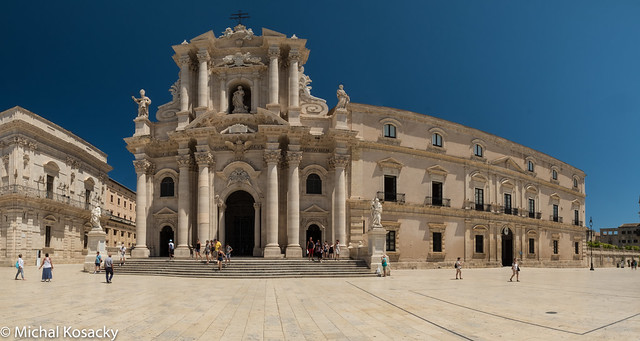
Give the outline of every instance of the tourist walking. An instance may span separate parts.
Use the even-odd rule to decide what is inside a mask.
[[[462,262],[460,257],[458,257],[456,262],[454,266],[456,270],[456,279],[462,279],[461,269],[462,267]]]
[[[213,244],[214,249],[216,253],[220,251],[222,251],[222,246],[220,241],[216,239],[214,239]]]
[[[327,258],[332,259],[334,258],[334,244],[331,244],[329,247],[329,257]]]
[[[195,246],[195,254],[196,262],[198,259],[202,259],[200,252],[201,247],[201,243],[199,239],[197,239],[197,242]]]
[[[42,268],[43,269],[42,274],[42,282],[50,282],[52,278],[52,273],[53,265],[48,253],[45,253],[45,257],[42,262],[42,263],[38,269]]]
[[[114,273],[113,270],[113,260],[111,257],[111,253],[108,253],[108,257],[105,260],[105,267],[106,283],[111,283],[112,278]]]
[[[168,245],[169,257],[169,261],[171,261],[174,257],[175,246],[171,239],[170,238]]]
[[[339,240],[336,240],[334,251],[335,251],[335,260],[337,261],[339,260],[340,252],[340,247]]]
[[[121,246],[119,252],[120,250],[120,266],[124,265],[125,264],[125,260],[126,248],[124,242],[122,242]]]
[[[16,263],[17,272],[15,276],[15,280],[18,280],[18,276],[20,273],[22,280],[25,280],[24,275],[24,262],[22,258],[22,254],[19,254]]]
[[[206,264],[209,264],[210,260],[211,248],[210,241],[206,239],[205,248]]]
[[[313,259],[314,243],[312,237],[309,237],[309,239],[307,242],[307,247],[306,245],[307,253],[307,254],[309,261],[312,261]]]
[[[323,245],[323,258],[328,259],[329,248],[328,243],[326,240]]]
[[[228,244],[226,244],[226,255],[225,253],[226,258],[226,262],[227,266],[229,265],[231,256],[231,252],[233,251],[232,247]]]
[[[220,271],[222,270],[222,266],[223,262],[225,256],[222,250],[218,250],[217,253],[217,258],[218,270]]]
[[[318,240],[315,245],[315,248],[314,252],[316,256],[318,261],[321,263],[322,261],[322,246],[319,240]]]
[[[95,261],[95,267],[94,274],[99,273],[101,264],[102,262],[102,256],[101,256],[99,251],[97,251]]]
[[[515,275],[518,283],[519,281],[519,273],[520,269],[518,263],[517,258],[515,258],[513,259],[512,268],[512,275],[509,281],[513,281],[512,280]]]
[[[382,277],[386,277],[387,271],[387,269],[388,263],[386,254],[383,254],[381,258],[382,270]]]

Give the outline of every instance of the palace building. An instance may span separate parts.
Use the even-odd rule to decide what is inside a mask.
[[[342,256],[359,257],[364,256],[371,222],[370,205],[376,196],[382,203],[381,225],[386,229],[386,251],[393,261],[404,267],[434,267],[451,265],[459,256],[471,267],[510,265],[515,256],[526,264],[545,266],[581,266],[585,241],[585,172],[543,153],[471,127],[404,110],[349,102],[348,88],[337,87],[338,104],[330,109],[325,100],[311,95],[310,78],[303,70],[309,55],[305,40],[263,28],[261,36],[240,24],[218,36],[210,31],[173,47],[175,61],[180,70],[179,79],[170,88],[174,100],[158,107],[152,122],[150,112],[150,99],[141,91],[133,136],[125,139],[129,151],[134,155],[137,178],[136,219],[137,242],[133,257],[165,256],[170,238],[177,244],[176,257],[188,257],[191,245],[215,238],[231,245],[238,256],[302,258],[307,239],[341,243]]]

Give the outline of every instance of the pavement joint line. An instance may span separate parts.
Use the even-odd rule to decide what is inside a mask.
[[[547,329],[558,331],[575,335],[584,335],[587,333],[583,333],[571,331],[543,325],[531,322],[516,319],[485,311],[455,303],[438,298],[431,296],[413,290],[409,290],[415,294],[435,300],[448,304],[462,308],[485,314],[496,317],[512,321],[530,325]]]
[[[360,287],[348,281],[345,282],[360,290],[388,304],[415,317],[437,327],[462,338],[466,340],[472,341],[473,339],[436,323],[429,320],[395,304],[379,296]]]
[[[610,323],[588,331],[582,334],[583,335],[585,335],[604,328],[614,325],[627,320],[635,317],[640,315],[640,313],[636,313],[636,314],[629,316],[620,320],[616,321]]]

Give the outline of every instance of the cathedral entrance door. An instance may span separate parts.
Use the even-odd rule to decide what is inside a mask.
[[[319,226],[315,224],[313,224],[308,227],[306,234],[306,238],[304,243],[305,243],[303,247],[306,247],[306,243],[308,242],[310,237],[312,238],[314,243],[315,243],[319,240],[321,241],[321,245],[323,243],[322,238],[322,232]]]
[[[244,191],[237,191],[228,196],[226,201],[225,220],[225,235],[226,241],[233,249],[232,255],[237,256],[252,256],[254,245],[254,199],[250,194]]]
[[[511,266],[513,259],[513,233],[509,228],[505,227],[502,231],[502,266]]]
[[[168,246],[169,248],[169,240],[173,240],[175,245],[175,243],[174,232],[170,226],[164,226],[161,231],[160,233],[159,256],[162,257],[168,257],[169,255]]]

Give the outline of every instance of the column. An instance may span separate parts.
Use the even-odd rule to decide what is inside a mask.
[[[180,77],[180,111],[183,112],[188,111],[189,97],[190,75],[190,57],[187,55],[182,55],[179,60],[181,68]]]
[[[221,244],[224,238],[225,224],[225,215],[226,205],[223,201],[218,203],[219,212],[218,233],[218,235],[211,236],[211,238],[215,238],[221,241]]]
[[[335,181],[334,214],[334,230],[336,239],[338,239],[342,250],[348,251],[346,244],[346,178],[345,169],[349,159],[349,155],[339,155],[335,154],[330,160],[330,164],[335,170]]]
[[[208,96],[209,92],[208,81],[208,62],[210,59],[209,53],[205,50],[200,50],[197,55],[199,63],[198,84],[198,107],[203,108],[208,107]]]
[[[266,217],[266,228],[267,244],[264,251],[264,257],[280,257],[281,253],[278,242],[278,171],[277,169],[280,158],[280,149],[275,150],[266,150],[265,153],[264,158],[267,165],[267,174]]]
[[[276,46],[270,46],[268,53],[270,59],[269,70],[269,104],[278,104],[279,102],[278,95],[279,97],[279,70],[278,59],[280,52],[279,48]]]
[[[198,211],[197,215],[198,223],[198,237],[203,244],[205,240],[210,240],[210,213],[209,209],[210,205],[209,167],[213,161],[212,155],[208,152],[200,152],[196,154],[196,160],[199,168],[198,181]]]
[[[228,108],[227,105],[228,105],[227,96],[226,82],[226,78],[224,74],[220,74],[219,76],[220,80],[220,112],[222,112],[226,113]]]
[[[177,156],[177,162],[179,170],[178,199],[178,231],[177,246],[175,252],[175,256],[179,258],[188,258],[190,255],[188,243],[189,211],[190,204],[189,175],[191,163],[191,157],[187,154]]]
[[[146,203],[147,199],[146,194],[146,172],[150,164],[148,160],[135,160],[134,165],[137,176],[136,201],[136,246],[132,252],[132,257],[137,258],[149,258],[150,252],[146,245],[146,238],[147,234],[146,227],[147,220],[146,213]]]
[[[298,258],[302,257],[302,250],[299,244],[299,233],[300,229],[299,224],[300,219],[299,178],[299,166],[302,156],[302,152],[296,151],[287,151],[288,172],[289,170],[288,179],[287,217],[287,236],[288,244],[286,250],[286,258]]]
[[[254,211],[254,243],[253,256],[261,256],[261,233],[260,235],[261,227],[261,221],[260,217],[261,209],[261,203],[253,203]]]
[[[259,98],[260,88],[259,84],[260,78],[260,74],[256,72],[252,74],[253,77],[251,93],[251,108],[250,112],[255,113],[257,113],[257,109],[259,104]]]
[[[299,73],[298,69],[299,53],[297,49],[292,49],[289,53],[289,108],[299,108]]]

